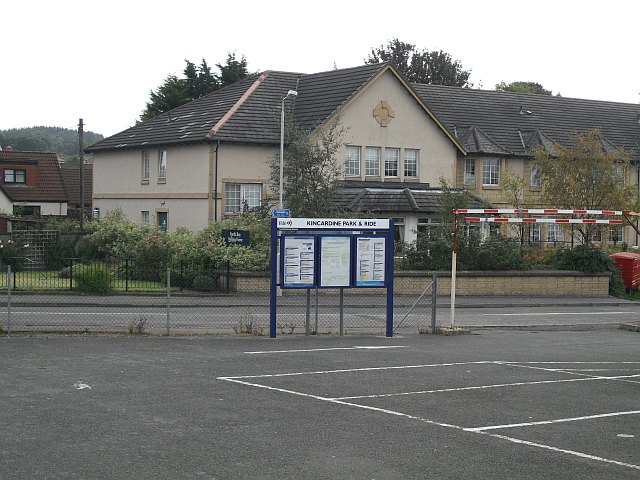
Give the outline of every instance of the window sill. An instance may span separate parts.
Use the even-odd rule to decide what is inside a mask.
[[[484,185],[483,183],[482,188],[484,190],[499,190],[500,188],[500,186],[498,185]]]
[[[157,182],[159,184],[166,184],[166,179],[158,179]]]
[[[147,185],[149,184],[149,180],[148,179],[146,180],[142,179],[144,180],[141,180],[141,185]]]
[[[539,192],[543,189],[541,187],[537,186],[530,186],[530,191],[535,192]]]

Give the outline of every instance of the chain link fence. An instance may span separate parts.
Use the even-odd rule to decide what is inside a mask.
[[[70,258],[60,270],[33,269],[29,270],[5,266],[0,281],[4,299],[3,311],[0,315],[0,330],[6,333],[27,332],[156,334],[166,335],[230,333],[256,335],[269,335],[269,295],[268,282],[250,292],[240,292],[233,288],[234,275],[242,275],[231,271],[228,264],[222,267],[208,264],[192,265],[178,263],[170,265],[151,265],[131,260],[126,260],[86,264]],[[284,290],[277,298],[277,334],[341,334],[360,333],[384,335],[386,328],[386,289],[323,290]],[[396,331],[426,332],[435,322],[435,281],[430,276],[414,278],[422,295],[398,295],[394,297],[394,325]]]

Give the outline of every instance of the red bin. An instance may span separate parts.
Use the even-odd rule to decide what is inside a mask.
[[[629,290],[636,290],[640,284],[640,255],[638,254],[627,252],[621,252],[610,255],[613,260],[615,266],[621,271],[621,275],[626,288]]]

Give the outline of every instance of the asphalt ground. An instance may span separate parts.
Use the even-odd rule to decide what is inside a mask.
[[[636,479],[640,477],[640,338],[637,333],[613,328],[604,330],[570,331],[482,329],[458,336],[400,335],[390,338],[378,336],[284,335],[277,338],[225,336],[169,337],[73,335],[0,337],[0,479],[13,479],[426,479]]]

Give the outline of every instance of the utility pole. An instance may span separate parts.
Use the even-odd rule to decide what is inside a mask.
[[[83,232],[84,230],[85,203],[84,194],[84,152],[83,129],[83,120],[81,117],[79,120],[78,132],[79,138],[79,164],[80,186],[80,231]]]

